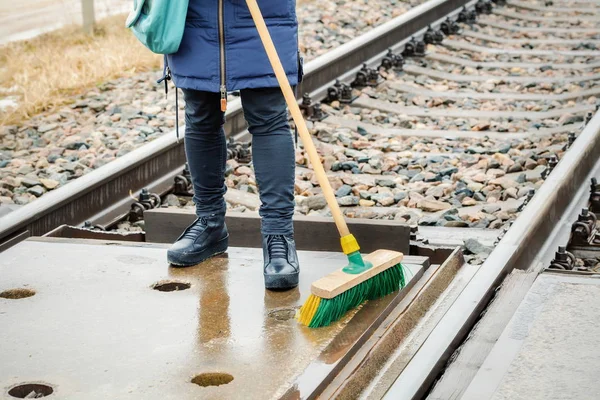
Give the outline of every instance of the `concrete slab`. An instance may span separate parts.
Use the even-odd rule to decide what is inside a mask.
[[[570,27],[566,28],[546,27],[539,26],[535,27],[524,27],[519,25],[507,23],[506,21],[489,20],[489,17],[483,16],[476,21],[480,25],[488,26],[500,29],[509,30],[515,32],[525,32],[548,33],[561,33],[584,34],[597,34],[600,30],[597,28],[584,28]]]
[[[35,291],[35,296],[19,299],[0,299],[0,399],[9,399],[8,391],[24,382],[50,385],[57,399],[221,399],[276,398],[285,393],[296,378],[309,366],[318,363],[324,367],[339,361],[352,342],[337,347],[337,352],[324,351],[342,331],[345,338],[359,335],[375,321],[392,301],[394,295],[369,303],[333,326],[320,329],[310,329],[300,325],[293,319],[294,312],[309,294],[310,282],[343,265],[344,256],[339,253],[300,252],[301,283],[299,288],[285,292],[265,292],[261,273],[263,252],[259,249],[231,248],[228,254],[195,267],[180,269],[167,268],[166,246],[130,243],[78,241],[72,244],[62,239],[44,241],[28,240],[4,252],[0,258],[0,292],[10,289],[23,288]],[[153,285],[164,280],[189,285],[189,289],[166,292],[153,290]],[[223,385],[203,387],[190,382],[197,374],[204,374],[204,380]],[[422,268],[413,264],[409,278],[418,275]]]
[[[0,204],[0,218],[4,217],[3,216],[7,215],[12,212],[21,207],[23,207],[21,205],[13,204]]]
[[[429,117],[464,118],[483,119],[498,119],[505,118],[533,120],[539,120],[553,118],[559,118],[566,113],[579,114],[594,110],[594,106],[583,105],[572,107],[567,107],[559,108],[547,111],[496,111],[453,109],[447,108],[443,109],[427,108],[422,108],[415,106],[405,106],[398,104],[370,98],[366,95],[362,95],[351,104],[355,107],[359,107],[371,109],[376,109],[385,112],[408,116]],[[413,66],[405,66],[404,71],[411,73],[417,73],[422,70],[422,74],[441,76],[446,73],[441,72],[431,69]],[[472,79],[472,81],[486,81],[491,80],[489,76],[473,76],[473,78],[485,78],[483,79]],[[471,76],[464,76],[456,75],[461,81],[471,81]],[[596,74],[594,79],[600,79],[600,74]],[[506,77],[497,81],[509,81]],[[449,76],[441,79],[452,80]],[[510,77],[513,78],[524,78],[522,77]]]
[[[567,399],[592,400],[600,398],[600,383],[597,372],[600,365],[600,351],[595,340],[600,334],[598,319],[600,312],[600,280],[598,276],[585,278],[548,273],[539,276],[463,396],[461,400],[526,400],[563,400]]]
[[[376,125],[354,120],[333,116],[328,116],[322,122],[338,127],[347,127],[353,129],[363,128],[369,133],[387,137],[436,137],[449,139],[472,138],[481,138],[485,136],[495,139],[505,139],[512,138],[517,139],[532,136],[528,133],[508,133],[487,131],[483,132],[450,130],[429,130],[413,129],[383,128]],[[410,93],[412,87],[402,84]],[[393,84],[390,87],[395,88]],[[600,93],[600,89],[597,91]]]
[[[427,240],[427,244],[434,245],[457,246],[463,246],[465,239],[474,238],[486,245],[492,245],[499,235],[500,231],[496,229],[484,229],[468,228],[448,227],[426,226],[418,226],[417,238]]]
[[[561,56],[574,57],[597,57],[600,53],[596,51],[580,50],[552,50],[518,49],[511,49],[491,47],[484,46],[470,43],[465,41],[446,39],[444,45],[455,49],[490,54],[504,54],[518,56],[531,56],[542,57],[549,62],[557,59]],[[566,77],[562,78],[546,77],[540,77],[536,79],[532,78],[532,82],[550,82],[554,81],[558,83],[560,80],[569,81],[586,81],[589,79],[582,77]],[[500,80],[511,82],[522,82],[525,77],[509,76]]]

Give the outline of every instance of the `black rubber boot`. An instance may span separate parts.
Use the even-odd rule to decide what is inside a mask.
[[[290,289],[296,287],[299,281],[299,264],[294,240],[291,236],[277,235],[263,235],[263,239],[264,275],[265,285],[266,289],[281,290]]]
[[[184,267],[196,265],[211,257],[225,252],[228,247],[228,240],[229,236],[225,222],[225,215],[214,214],[209,216],[197,218],[181,235],[168,251],[167,256],[169,263],[176,267]]]

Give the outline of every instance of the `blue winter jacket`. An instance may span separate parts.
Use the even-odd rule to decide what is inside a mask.
[[[176,87],[222,93],[248,88],[277,87],[278,83],[250,14],[245,0],[189,0],[189,6],[183,38],[178,52],[167,56],[167,61]],[[298,50],[298,39],[295,0],[257,0],[291,86],[296,85],[302,73],[301,62]]]

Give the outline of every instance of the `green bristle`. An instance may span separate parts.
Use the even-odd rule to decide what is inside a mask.
[[[405,286],[404,268],[401,264],[397,264],[392,267],[359,284],[331,299],[321,299],[319,306],[309,326],[313,328],[327,326],[343,317],[348,311],[357,307],[365,301],[377,299],[385,296]]]

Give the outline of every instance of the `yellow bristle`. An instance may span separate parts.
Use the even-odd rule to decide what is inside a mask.
[[[319,306],[321,299],[320,297],[311,294],[303,306],[299,309],[298,321],[304,325],[308,326],[312,320]]]

